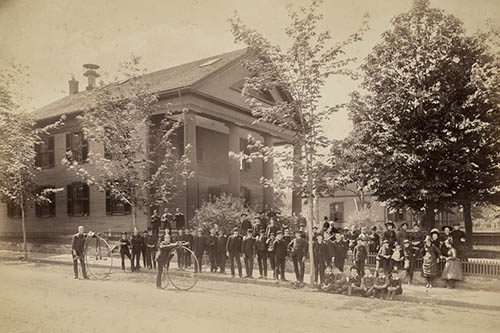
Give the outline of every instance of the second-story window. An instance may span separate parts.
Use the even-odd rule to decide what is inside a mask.
[[[37,144],[35,147],[36,154],[36,158],[35,162],[37,167],[41,167],[43,169],[51,168],[55,166],[54,145],[54,136],[50,136],[43,138],[42,144]]]
[[[84,137],[83,132],[75,132],[71,133],[66,133],[66,153],[71,152],[70,156],[72,160],[79,162],[86,162],[88,155],[88,142]]]

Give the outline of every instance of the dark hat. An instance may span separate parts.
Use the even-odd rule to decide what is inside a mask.
[[[403,243],[409,243],[411,242],[407,239],[405,239],[404,238]]]
[[[406,226],[407,227],[410,225],[406,222],[404,222],[399,226],[401,227]]]
[[[275,233],[270,233],[270,236],[275,236]]]
[[[446,225],[441,228],[443,231],[447,228],[451,230],[451,227],[448,225]]]
[[[377,229],[377,225],[376,227],[375,225],[371,227],[371,230],[376,231]]]
[[[240,217],[248,216],[246,213],[242,213],[241,212]]]
[[[232,232],[238,232],[239,231],[237,227],[234,227],[232,230]]]
[[[276,233],[276,235],[282,234],[284,233],[280,230],[279,229]]]
[[[253,231],[253,229],[247,229],[247,233],[252,233]]]
[[[388,225],[391,225],[394,229],[395,225],[392,221],[389,221],[385,223],[386,228]]]
[[[317,226],[313,226],[312,229],[318,229],[318,227]]]
[[[412,226],[415,227],[419,227],[421,226],[417,223],[416,223]]]
[[[460,226],[461,225],[460,222],[456,221],[458,222],[454,222],[453,225],[454,226]]]

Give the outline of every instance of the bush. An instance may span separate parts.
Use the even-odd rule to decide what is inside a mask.
[[[233,197],[230,195],[222,194],[221,196],[203,203],[200,208],[196,210],[195,214],[192,221],[197,228],[202,228],[206,232],[213,228],[214,224],[218,225],[220,229],[227,233],[231,232],[232,228],[239,227],[239,220],[242,213],[247,213],[250,219],[257,215],[256,212],[251,209],[244,207],[244,203],[242,199]]]

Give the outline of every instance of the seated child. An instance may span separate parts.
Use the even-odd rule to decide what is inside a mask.
[[[361,287],[361,277],[358,273],[356,266],[352,266],[350,269],[350,274],[347,280],[347,284],[348,288],[347,293],[350,297],[353,294],[357,294],[362,295],[363,291]]]
[[[388,281],[384,268],[378,268],[378,273],[375,279],[374,286],[374,297],[379,297],[383,299],[385,299],[386,293],[387,293]]]
[[[332,267],[331,266],[327,266],[325,269],[324,275],[324,279],[323,283],[319,285],[319,288],[321,291],[330,292],[333,290],[334,284],[334,275],[332,271]]]
[[[361,288],[363,292],[365,297],[374,297],[374,290],[375,276],[374,276],[369,268],[365,268],[365,274],[362,279],[361,284]]]
[[[334,293],[338,293],[339,294],[347,292],[348,287],[347,286],[347,280],[343,272],[341,272],[337,267],[333,267],[333,288],[332,292]]]
[[[398,272],[398,270],[395,266],[394,269],[388,279],[388,285],[387,289],[388,291],[387,298],[388,300],[392,300],[394,296],[394,295],[398,295],[402,294],[403,290],[402,289],[402,282],[400,278]]]

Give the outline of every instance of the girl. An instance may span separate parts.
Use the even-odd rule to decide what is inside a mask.
[[[423,259],[422,270],[422,276],[426,279],[427,283],[426,285],[427,291],[432,287],[432,281],[438,274],[439,267],[438,266],[438,260],[440,256],[440,253],[438,248],[432,244],[431,238],[430,236],[426,236],[423,249],[421,250],[421,254]]]
[[[453,289],[455,286],[456,281],[460,281],[463,279],[463,275],[461,266],[460,261],[457,256],[457,250],[453,246],[450,239],[445,240],[445,245],[448,249],[447,255],[444,257],[446,262],[441,278],[445,280],[448,288]]]

